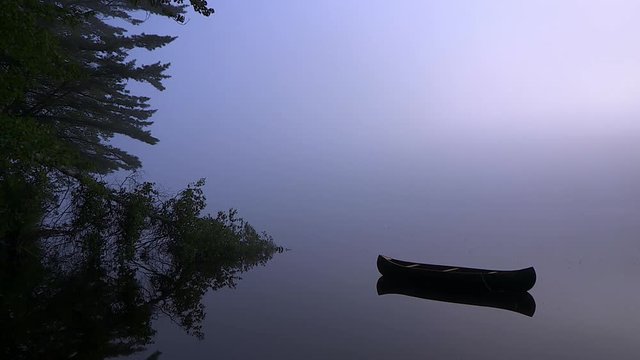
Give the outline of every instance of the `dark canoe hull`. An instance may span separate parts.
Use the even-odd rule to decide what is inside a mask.
[[[451,266],[415,263],[390,258],[379,255],[377,261],[378,270],[382,275],[390,278],[401,279],[434,286],[474,290],[507,291],[521,292],[529,290],[533,287],[536,281],[536,274],[533,267],[519,270],[512,270],[508,271],[468,268]]]
[[[436,301],[501,309],[512,311],[531,317],[534,315],[536,307],[535,299],[527,292],[499,292],[484,290],[467,290],[421,284],[414,281],[404,281],[399,279],[382,276],[377,283],[377,289],[378,295],[395,294]]]

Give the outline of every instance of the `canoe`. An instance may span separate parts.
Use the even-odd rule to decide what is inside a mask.
[[[399,260],[380,255],[377,259],[377,266],[380,273],[384,276],[434,285],[468,289],[485,289],[491,291],[526,291],[531,289],[536,281],[536,274],[533,267],[517,270],[493,270],[418,263]]]
[[[531,317],[534,315],[536,307],[535,299],[527,292],[501,292],[491,291],[484,289],[475,290],[457,289],[449,287],[436,286],[410,281],[382,276],[377,283],[377,295],[395,294],[436,301],[501,309],[512,311]]]

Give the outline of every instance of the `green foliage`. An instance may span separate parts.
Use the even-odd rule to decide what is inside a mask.
[[[3,2],[0,14],[0,65],[0,113],[5,113],[8,107],[17,102],[24,101],[26,92],[32,87],[37,85],[39,79],[46,77],[56,81],[73,76],[73,67],[67,65],[58,45],[58,38],[49,30],[55,22],[69,23],[69,17],[63,12],[51,3],[35,0],[7,0]]]
[[[201,324],[205,314],[201,300],[205,292],[235,285],[241,273],[265,263],[281,250],[267,234],[259,234],[233,210],[213,216],[203,213],[206,203],[202,189],[205,180],[198,181],[169,199],[160,193],[153,183],[140,183],[131,178],[118,186],[106,183],[99,176],[118,170],[130,170],[141,166],[138,158],[108,143],[115,135],[123,135],[152,145],[158,141],[148,130],[154,110],[149,107],[149,98],[132,94],[127,87],[129,81],[144,82],[162,91],[168,63],[139,64],[129,56],[135,50],[153,50],[169,44],[175,37],[150,34],[130,34],[127,30],[142,24],[140,12],[184,21],[187,5],[181,0],[5,0],[0,13],[0,359],[67,358],[95,359],[130,354],[144,348],[152,340],[151,320],[162,312],[190,333],[202,337]],[[191,8],[206,17],[213,13],[205,0],[190,0]],[[129,23],[127,29],[116,26],[116,19]]]
[[[48,217],[40,227],[40,236],[28,243],[28,251],[11,253],[14,261],[0,263],[0,346],[2,358],[21,359],[40,358],[65,359],[74,354],[80,358],[93,359],[129,354],[143,349],[150,343],[154,333],[150,323],[159,314],[166,315],[189,333],[199,337],[203,336],[201,325],[206,313],[201,299],[207,291],[236,286],[241,274],[256,266],[263,265],[283,249],[275,245],[271,237],[257,232],[233,210],[220,213],[215,217],[203,213],[206,202],[202,189],[205,180],[200,180],[171,197],[161,194],[152,183],[136,181],[131,177],[117,187],[89,178],[79,182],[69,182],[69,198],[60,200],[61,210]],[[0,238],[2,256],[7,259],[9,237]]]
[[[163,14],[172,17],[177,21],[183,23],[185,22],[185,16],[181,13],[174,13],[169,9],[165,9],[165,7],[170,7],[172,3],[183,6],[185,0],[147,0],[149,5],[150,4],[155,7],[163,9]],[[205,16],[209,16],[214,13],[214,9],[209,7],[206,0],[189,0],[189,2],[195,11]],[[140,0],[133,0],[135,4],[140,4]]]
[[[131,81],[147,83],[159,90],[165,90],[162,81],[168,77],[165,73],[170,64],[161,62],[140,65],[129,57],[132,51],[143,49],[151,51],[171,43],[176,37],[151,34],[130,34],[127,29],[113,25],[116,18],[129,23],[132,28],[144,22],[133,15],[142,11],[152,15],[179,17],[184,15],[185,9],[181,2],[159,1],[97,0],[80,2],[73,0],[7,0],[0,15],[0,120],[5,131],[20,132],[24,127],[21,122],[34,122],[47,132],[47,139],[54,136],[59,146],[66,148],[65,157],[70,152],[83,159],[70,164],[64,159],[48,162],[43,165],[57,169],[63,165],[74,172],[106,173],[119,169],[133,169],[140,166],[139,159],[107,142],[118,134],[151,144],[158,142],[147,129],[153,123],[149,120],[155,111],[149,107],[149,98],[132,94],[126,85]],[[19,149],[5,148],[4,156],[19,162],[24,156]],[[200,13],[207,15],[206,1],[194,1],[192,5]]]

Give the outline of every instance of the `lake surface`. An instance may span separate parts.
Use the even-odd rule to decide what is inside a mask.
[[[196,340],[162,317],[156,323],[158,334],[149,352],[160,350],[163,358],[222,359],[387,359],[402,356],[450,359],[493,358],[634,359],[640,349],[640,223],[639,184],[640,148],[631,136],[595,138],[567,138],[554,141],[505,142],[487,141],[459,147],[452,141],[425,145],[425,151],[397,159],[345,158],[302,161],[294,157],[275,157],[267,164],[245,164],[249,170],[215,174],[215,162],[199,169],[202,176],[210,176],[207,189],[212,206],[232,204],[259,229],[267,230],[279,244],[292,250],[276,256],[267,266],[246,272],[236,289],[225,289],[206,295],[207,316],[203,328],[205,340]],[[379,277],[375,264],[377,254],[415,261],[488,268],[507,269],[535,266],[539,280],[530,292],[538,306],[532,318],[506,310],[425,300],[398,295],[377,296],[376,283]],[[169,170],[147,168],[150,175],[171,178]]]
[[[215,2],[216,17],[188,16],[186,26],[153,16],[134,31],[180,37],[172,44],[156,51],[129,54],[141,64],[171,63],[163,93],[133,81],[127,85],[135,95],[148,96],[156,110],[150,130],[161,142],[152,146],[116,137],[113,144],[141,157],[144,166],[139,178],[153,181],[168,194],[204,176],[210,213],[233,208],[259,231],[268,231],[278,245],[291,249],[246,273],[234,289],[225,288],[205,294],[204,340],[190,335],[162,315],[154,319],[155,342],[127,359],[173,359],[382,359],[419,358],[450,359],[637,359],[640,352],[640,81],[639,5],[637,1],[598,2],[570,1],[505,2],[403,1],[394,3],[346,1],[305,2],[256,0],[249,2]],[[536,268],[538,282],[530,292],[537,306],[533,317],[501,309],[441,302],[391,294],[378,296],[376,258],[379,254],[420,262],[495,269]],[[11,296],[31,321],[13,329],[25,343],[46,345],[16,348],[30,356],[52,344],[64,346],[64,329],[77,331],[68,341],[92,350],[91,334],[98,345],[134,330],[126,316],[115,322],[122,328],[103,326],[68,328],[55,313],[73,303],[65,298],[51,306],[33,307]],[[78,296],[81,307],[71,307],[58,316],[78,321],[111,319],[93,307],[94,298]],[[119,305],[95,292],[96,305],[119,310]],[[40,314],[51,315],[52,324],[36,329]],[[80,276],[78,288],[90,291],[96,285]],[[38,329],[48,336],[30,342]],[[40,297],[37,292],[28,292],[36,305]],[[74,286],[62,294],[74,298]],[[138,324],[155,314],[150,309]]]
[[[158,111],[152,131],[162,141],[151,148],[132,143],[128,148],[143,159],[145,176],[172,190],[204,176],[211,211],[233,207],[259,230],[265,230],[290,251],[275,256],[265,267],[251,270],[237,286],[206,295],[205,340],[193,339],[161,317],[157,322],[158,336],[149,351],[162,350],[161,359],[387,359],[399,357],[449,359],[635,359],[640,350],[640,135],[638,99],[640,45],[627,34],[638,34],[637,3],[536,3],[412,1],[363,7],[359,2],[306,3],[257,1],[221,3],[213,22],[194,17],[187,26],[176,29],[150,22],[151,31],[180,35],[178,40],[155,56],[173,62],[165,93],[148,93]],[[505,310],[432,301],[397,295],[377,296],[377,254],[421,262],[501,269],[536,267],[538,281],[530,292],[538,306],[533,318]]]

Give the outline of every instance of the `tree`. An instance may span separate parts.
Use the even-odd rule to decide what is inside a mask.
[[[138,158],[108,143],[116,135],[122,135],[151,144],[158,142],[148,131],[154,110],[149,107],[149,98],[132,94],[126,85],[130,81],[146,82],[162,91],[168,63],[138,64],[129,58],[131,51],[139,49],[153,50],[172,42],[176,37],[147,34],[129,34],[128,30],[142,24],[144,16],[167,16],[183,22],[187,6],[180,0],[5,0],[0,16],[0,237],[15,243],[39,221],[34,208],[44,209],[55,201],[56,192],[67,187],[68,182],[91,182],[94,175],[108,173],[118,169],[131,170],[141,166]],[[204,0],[190,0],[194,11],[207,16],[213,12]],[[26,198],[16,199],[15,194],[34,194]],[[126,28],[113,25],[118,21],[128,24]],[[32,217],[23,216],[27,211]]]
[[[256,266],[263,265],[283,249],[275,245],[270,236],[257,232],[233,211],[223,212],[214,217],[202,214],[206,201],[201,188],[204,184],[201,180],[171,197],[160,195],[152,183],[139,183],[130,178],[119,188],[111,189],[100,184],[76,184],[69,192],[68,208],[51,219],[51,224],[45,224],[39,241],[32,243],[19,261],[6,261],[4,247],[0,246],[0,358],[15,359],[99,359],[130,354],[144,349],[151,343],[154,333],[151,321],[160,315],[165,315],[190,334],[202,337],[201,325],[206,313],[201,299],[207,291],[236,286],[241,274]]]
[[[57,189],[66,187],[69,181],[89,181],[94,173],[104,173],[118,169],[132,169],[140,166],[138,159],[107,143],[117,133],[150,143],[157,141],[145,129],[153,112],[149,107],[147,98],[133,95],[125,88],[128,80],[148,81],[161,90],[166,64],[136,65],[134,61],[127,60],[128,51],[138,48],[152,49],[172,41],[172,37],[149,35],[127,35],[126,30],[106,23],[111,19],[121,19],[134,26],[142,23],[130,14],[138,9],[153,14],[175,17],[184,13],[185,7],[163,2],[94,1],[6,0],[0,16],[0,237],[14,249],[33,231],[48,207],[54,203]]]
[[[61,164],[66,171],[84,171],[105,173],[118,169],[134,169],[141,165],[137,158],[109,144],[108,140],[118,133],[151,144],[158,142],[146,129],[151,124],[150,117],[155,111],[149,108],[149,98],[131,94],[127,87],[129,80],[149,83],[159,90],[164,90],[162,80],[168,77],[164,72],[169,65],[161,63],[139,65],[128,57],[131,50],[140,49],[153,50],[174,41],[174,37],[145,34],[129,35],[125,28],[109,24],[108,20],[123,20],[134,26],[143,22],[130,15],[137,10],[144,10],[156,15],[182,14],[185,8],[163,4],[155,7],[151,2],[137,3],[126,1],[98,1],[80,2],[73,0],[55,1],[29,1],[30,6],[14,5],[16,14],[10,15],[14,22],[31,17],[30,32],[38,33],[37,42],[22,38],[33,49],[27,54],[20,47],[10,48],[3,54],[4,76],[10,78],[14,92],[3,99],[1,111],[4,119],[18,119],[22,122],[32,121],[60,141],[60,146],[83,161]],[[41,65],[52,58],[53,68]],[[40,9],[40,13],[33,16],[32,7]]]
[[[0,15],[0,352],[2,358],[99,358],[132,353],[146,346],[154,333],[149,324],[157,313],[165,314],[192,334],[201,336],[200,325],[205,313],[200,300],[207,290],[234,286],[241,273],[264,263],[281,250],[268,235],[259,233],[232,211],[212,216],[202,213],[206,203],[202,190],[203,181],[187,187],[172,198],[163,197],[152,183],[140,183],[131,179],[118,186],[103,181],[100,176],[119,169],[130,170],[141,166],[138,158],[108,143],[116,135],[123,135],[151,144],[158,141],[148,131],[154,110],[149,108],[149,98],[132,94],[126,86],[129,81],[145,82],[162,91],[168,62],[139,65],[128,57],[133,49],[153,50],[171,43],[175,37],[146,34],[130,34],[127,30],[141,24],[140,11],[184,22],[186,7],[181,0],[5,0]],[[213,11],[204,0],[189,0],[193,10],[208,17]],[[114,25],[118,20],[128,23],[127,28]]]
[[[82,171],[105,173],[119,169],[135,169],[141,165],[136,157],[107,143],[118,133],[152,145],[159,141],[147,131],[154,110],[149,107],[149,98],[132,94],[127,88],[128,81],[136,81],[150,84],[159,90],[165,90],[162,81],[168,77],[165,72],[170,64],[161,62],[140,65],[129,58],[131,51],[139,49],[153,50],[169,44],[175,37],[150,34],[129,34],[129,30],[143,23],[141,12],[148,16],[168,16],[184,23],[186,10],[183,0],[6,0],[0,15],[0,77],[0,118],[4,135],[0,140],[0,149],[4,150],[4,156],[14,161],[23,158],[24,154],[10,152],[17,147],[3,144],[18,139],[28,145],[32,139],[48,139],[50,149],[52,140],[59,140],[57,147],[61,152],[48,153],[37,149],[28,154],[44,164],[75,173]],[[190,0],[191,7],[198,13],[207,16],[214,13],[205,0]],[[127,28],[114,25],[117,21],[128,23]]]
[[[154,332],[151,323],[158,315],[165,315],[190,334],[203,337],[201,326],[206,313],[201,299],[207,291],[236,286],[241,274],[256,266],[263,265],[283,249],[275,244],[269,235],[257,232],[233,210],[213,216],[201,214],[207,202],[201,189],[205,182],[200,181],[170,197],[161,195],[152,183],[142,183],[129,179],[115,189],[96,183],[75,184],[69,190],[65,209],[50,217],[50,223],[43,224],[38,242],[31,242],[18,261],[6,261],[6,257],[0,256],[0,359],[66,359],[70,358],[95,359],[125,355],[143,350],[151,343]],[[0,241],[0,255],[6,250]]]

